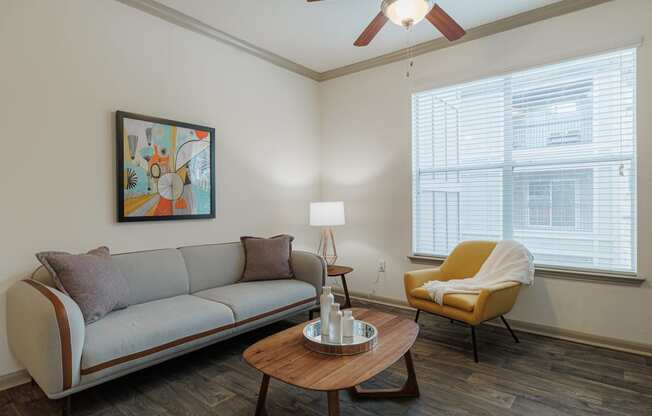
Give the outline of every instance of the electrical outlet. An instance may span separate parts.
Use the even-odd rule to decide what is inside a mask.
[[[381,260],[383,259],[379,260],[378,259],[378,263],[377,268],[378,272],[385,272],[386,270],[386,264],[385,260]]]

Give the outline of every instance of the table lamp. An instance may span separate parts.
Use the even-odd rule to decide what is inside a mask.
[[[337,252],[332,230],[331,226],[345,225],[345,219],[344,204],[341,200],[334,202],[314,202],[310,204],[310,225],[322,227],[320,241],[317,253],[323,256],[329,265],[335,264],[337,257]]]

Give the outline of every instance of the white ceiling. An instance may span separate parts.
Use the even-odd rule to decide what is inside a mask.
[[[381,0],[327,0],[310,4],[303,0],[157,0],[164,4],[234,36],[316,71],[322,72],[386,54],[406,47],[409,41],[412,45],[441,37],[434,27],[425,20],[416,26],[408,36],[404,29],[389,22],[369,46],[363,48],[353,47],[353,42],[380,9]],[[438,4],[467,29],[550,4],[560,0],[438,0]]]

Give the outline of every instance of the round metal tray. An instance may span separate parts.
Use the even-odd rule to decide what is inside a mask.
[[[343,337],[341,343],[335,342],[321,335],[321,321],[319,320],[308,324],[303,328],[304,346],[309,349],[316,352],[329,355],[354,355],[366,352],[374,349],[378,342],[378,331],[375,326],[366,322],[356,320],[354,323],[354,337]]]

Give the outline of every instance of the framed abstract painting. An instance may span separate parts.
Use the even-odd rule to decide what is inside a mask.
[[[215,218],[215,132],[213,128],[119,111],[116,113],[117,171],[117,209],[119,222],[200,219]]]

